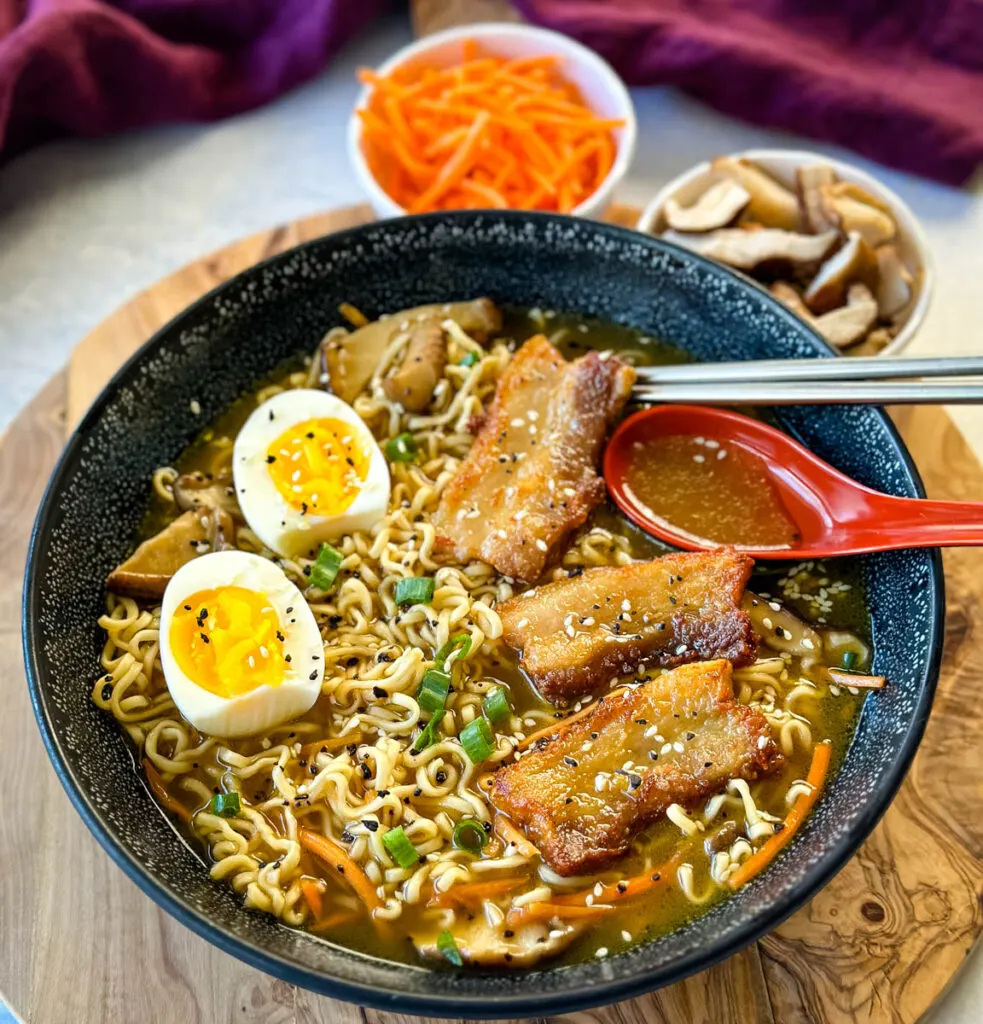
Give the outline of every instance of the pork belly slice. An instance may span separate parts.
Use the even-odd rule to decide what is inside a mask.
[[[546,699],[561,707],[609,685],[613,679],[652,665],[666,667],[702,659],[727,658],[736,665],[746,665],[755,659],[757,640],[749,616],[739,607],[753,564],[752,558],[731,551],[720,550],[702,553],[673,553],[651,561],[588,569],[580,575],[541,586],[498,605],[506,642],[521,651],[522,667]]]
[[[440,551],[452,554],[460,563],[478,559],[494,566],[500,573],[524,581],[535,582],[575,528],[581,525],[605,494],[605,486],[596,469],[605,436],[625,405],[635,378],[634,370],[622,359],[593,352],[569,363],[542,335],[526,341],[507,367],[469,454],[445,489],[434,518]]]
[[[730,662],[720,659],[678,667],[641,685],[601,699],[593,711],[496,773],[491,796],[494,805],[523,830],[552,869],[563,876],[596,871],[627,852],[635,835],[662,817],[674,802],[689,809],[736,777],[750,781],[778,769],[784,761],[763,714],[735,700]]]

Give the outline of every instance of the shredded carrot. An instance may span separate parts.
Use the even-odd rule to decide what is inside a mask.
[[[396,203],[410,212],[468,207],[537,209],[571,211],[597,191],[612,169],[616,149],[615,134],[625,123],[602,115],[589,107],[574,84],[562,76],[560,55],[544,54],[510,59],[483,52],[474,38],[463,41],[461,60],[452,67],[405,66],[385,75],[361,68],[357,76],[368,87],[368,101],[358,112],[362,125],[362,148],[373,176]]]
[[[622,687],[607,694],[598,701],[590,704],[582,710],[572,715],[554,722],[547,726],[528,735],[514,748],[520,751],[528,748],[541,739],[560,733],[573,723],[586,717],[603,701],[612,699],[624,692],[626,688]]]
[[[192,817],[191,811],[185,807],[169,793],[159,772],[149,759],[144,759],[143,763],[148,784],[156,799],[173,813],[186,822],[190,822]]]
[[[321,917],[323,910],[323,895],[320,884],[314,879],[303,877],[300,881],[300,885],[304,898],[308,905],[315,920],[317,920]]]
[[[602,918],[614,908],[610,906],[564,904],[553,900],[531,903],[511,910],[506,916],[507,923],[511,926],[522,925],[540,921],[546,921],[556,918],[567,920]]]
[[[310,930],[316,933],[320,933],[333,930],[343,925],[353,923],[358,919],[358,915],[346,910],[340,910],[326,917],[310,927]]]
[[[792,839],[818,798],[827,774],[831,757],[831,745],[827,742],[816,744],[810,769],[806,780],[810,787],[810,791],[799,796],[785,820],[783,829],[770,837],[727,881],[734,890],[744,885],[764,869]]]
[[[827,667],[826,672],[831,682],[836,685],[866,689],[882,689],[886,684],[886,677],[863,674]]]
[[[507,818],[500,814],[495,818],[495,830],[505,842],[514,844],[518,853],[523,856],[528,857],[539,856],[539,851]]]
[[[302,828],[297,831],[301,846],[330,866],[345,880],[370,910],[378,909],[382,904],[375,887],[370,881],[360,866],[333,840],[307,829]]]
[[[437,893],[428,901],[428,906],[435,907],[479,905],[487,900],[491,900],[506,895],[523,883],[527,879],[519,877],[512,877],[483,882],[456,885],[446,891]]]
[[[647,893],[670,884],[683,857],[682,852],[677,852],[660,867],[646,873],[602,886],[599,894],[595,887],[575,893],[554,896],[550,902],[563,905],[586,905],[587,897],[592,897],[594,905],[601,904],[611,904]]]
[[[368,318],[356,307],[346,302],[342,302],[338,307],[339,312],[354,326],[359,327],[364,326],[369,323]]]

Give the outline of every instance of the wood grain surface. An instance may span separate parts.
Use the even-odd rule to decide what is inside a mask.
[[[20,653],[20,591],[26,547],[34,512],[63,441],[65,428],[75,422],[115,368],[167,319],[226,277],[297,242],[369,219],[366,206],[317,216],[254,236],[184,268],[134,298],[80,342],[66,372],[56,377],[14,423],[0,444],[0,684],[5,700],[0,722],[0,773],[5,785],[0,831],[0,992],[17,1014],[33,1024],[110,1024],[231,1021],[248,1024],[422,1024],[422,1019],[369,1010],[329,1000],[272,979],[218,951],[174,921],[139,891],[98,847],[70,806],[46,759],[31,713]],[[983,721],[977,712],[977,689],[983,668],[983,553],[967,550],[946,553],[948,620],[943,674],[927,735],[899,796],[862,850],[810,904],[764,940],[705,973],[653,994],[620,1005],[548,1019],[576,1024],[813,1024],[915,1022],[950,980],[983,927],[983,818],[977,812],[983,790]],[[934,498],[983,499],[983,470],[962,436],[939,408],[904,409],[896,417]],[[630,223],[635,211],[612,210],[612,219]]]

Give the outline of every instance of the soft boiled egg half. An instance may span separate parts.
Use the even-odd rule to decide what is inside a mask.
[[[197,730],[213,736],[240,737],[262,731],[305,713],[318,700],[323,674],[323,644],[314,615],[298,589],[276,564],[258,555],[240,550],[209,553],[189,561],[174,574],[163,595],[159,633],[161,661],[167,687],[179,711]]]
[[[390,479],[386,459],[364,422],[349,405],[329,393],[310,389],[295,389],[280,393],[256,408],[237,435],[233,455],[233,474],[238,501],[247,523],[267,547],[284,557],[315,556],[319,544],[348,533],[369,529],[386,514],[390,496]]]

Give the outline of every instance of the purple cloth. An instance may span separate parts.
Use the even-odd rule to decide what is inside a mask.
[[[5,156],[49,137],[68,133],[91,137],[162,121],[215,119],[259,106],[317,73],[350,36],[388,5],[386,0],[114,0],[0,0],[0,150]]]
[[[571,35],[602,53],[631,85],[674,84],[720,110],[753,123],[778,127],[843,145],[877,161],[951,184],[963,184],[983,160],[983,0],[514,0],[527,19]]]

